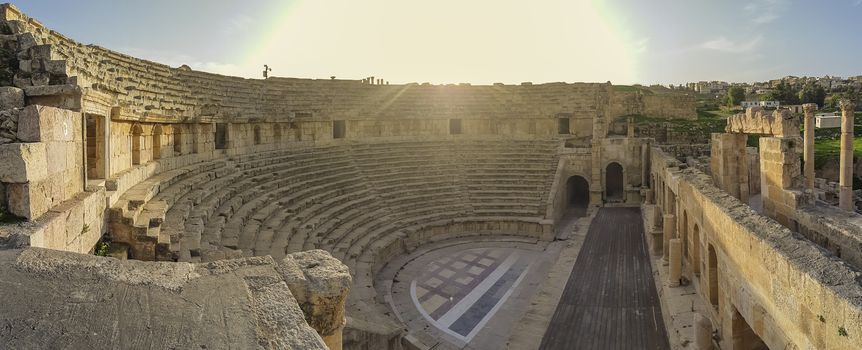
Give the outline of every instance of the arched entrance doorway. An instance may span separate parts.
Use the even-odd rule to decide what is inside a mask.
[[[613,162],[607,165],[605,175],[605,194],[607,202],[622,202],[624,198],[623,168],[618,162]]]
[[[142,132],[142,127],[136,123],[132,128],[131,133],[131,146],[132,164],[137,165],[141,164]]]
[[[162,127],[159,125],[155,125],[153,129],[152,136],[152,158],[155,160],[161,158],[161,143]]]
[[[581,176],[572,176],[568,178],[566,187],[567,195],[567,207],[568,211],[572,212],[576,215],[580,216],[585,215],[589,202],[589,186],[587,180]]]

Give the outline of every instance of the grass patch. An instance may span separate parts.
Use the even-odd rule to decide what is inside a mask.
[[[98,241],[94,249],[94,255],[99,256],[104,256],[102,257],[108,256],[108,254],[110,247],[110,242],[106,240],[103,238]]]
[[[840,156],[840,139],[827,139],[823,140],[816,140],[815,145],[815,168],[820,169],[828,160],[833,159],[838,160]],[[854,157],[862,157],[862,139],[858,138],[854,138],[853,143],[853,149]]]
[[[711,133],[724,132],[726,125],[726,118],[720,113],[714,113],[717,111],[706,111],[698,110],[697,118],[693,120],[683,119],[671,119],[637,115],[632,116],[636,124],[643,125],[663,125],[676,132],[682,132],[697,135],[702,138],[705,144],[711,139]]]

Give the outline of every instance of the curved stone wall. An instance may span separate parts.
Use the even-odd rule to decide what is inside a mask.
[[[600,205],[604,199],[605,166],[611,162],[623,163],[624,193],[620,202],[639,202],[642,139],[608,137],[607,126],[615,117],[615,89],[608,83],[563,83],[479,86],[461,85],[377,85],[354,80],[275,78],[262,80],[222,76],[138,59],[93,45],[83,45],[49,29],[9,5],[1,5],[0,40],[13,74],[0,91],[2,132],[11,136],[1,143],[3,157],[20,165],[0,175],[7,210],[24,220],[16,225],[0,226],[0,248],[42,247],[91,254],[101,236],[113,241],[114,256],[219,265],[221,260],[271,256],[277,261],[310,249],[323,248],[344,263],[355,281],[346,305],[345,343],[359,349],[400,348],[401,325],[389,315],[373,289],[374,274],[393,257],[432,241],[472,235],[522,235],[538,240],[550,240],[563,203],[556,192],[560,166],[590,178],[591,204]],[[326,324],[320,332],[329,345],[339,342],[331,321],[319,323],[312,319],[315,310],[302,308],[310,325]],[[561,164],[559,148],[565,142],[577,148],[577,156]],[[626,113],[650,109],[651,99],[641,98]],[[660,112],[668,117],[688,112],[688,106],[681,111]]]

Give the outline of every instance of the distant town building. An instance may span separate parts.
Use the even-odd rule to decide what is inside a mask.
[[[841,115],[834,113],[820,113],[815,115],[815,128],[837,128],[841,126]]]
[[[752,107],[774,108],[778,108],[780,105],[779,101],[773,101],[775,100],[771,101],[745,101],[741,102],[741,106],[746,109]]]
[[[801,105],[785,105],[781,107],[789,110],[793,113],[799,114],[803,113],[803,106]]]
[[[705,94],[721,94],[726,93],[726,91],[730,85],[729,83],[721,81],[702,81],[695,83],[694,90],[700,93]]]

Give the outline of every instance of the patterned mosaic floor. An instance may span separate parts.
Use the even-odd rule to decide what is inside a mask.
[[[450,335],[468,343],[504,303],[529,270],[534,254],[514,248],[475,248],[456,252],[441,257],[429,263],[424,271],[410,284],[410,292],[415,306],[430,323]]]

